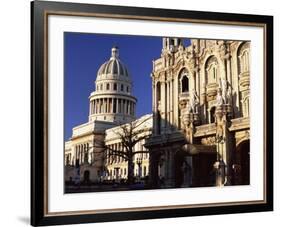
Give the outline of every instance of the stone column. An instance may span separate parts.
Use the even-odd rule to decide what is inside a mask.
[[[179,90],[178,85],[179,83],[177,79],[175,79],[173,83],[173,95],[174,93],[173,98],[173,115],[174,125],[178,127],[180,127],[178,118],[179,112],[178,94],[178,88]]]
[[[90,101],[89,114],[90,116],[92,113],[92,101]]]
[[[166,151],[165,149],[165,162],[163,163],[164,165],[164,175],[165,181],[168,181],[169,174],[170,168],[169,162],[170,158],[170,154],[167,149]]]
[[[107,98],[107,113],[110,113],[110,108],[109,99],[111,98]]]
[[[169,125],[168,126],[167,123],[168,125],[170,121],[170,81],[167,81],[166,86],[166,95],[167,93],[166,98],[166,105],[167,105],[166,109],[166,125],[169,127]]]
[[[119,100],[120,99],[116,98],[116,113],[119,113]]]
[[[199,94],[199,100],[200,98],[200,77],[199,70],[196,66],[195,71],[195,76],[196,86],[195,91],[196,89],[197,94]]]
[[[123,113],[123,99],[120,99],[120,113]]]
[[[161,118],[161,132],[164,132],[166,118],[165,117],[165,113],[166,115],[165,111],[166,105],[165,106],[166,99],[166,95],[165,82],[163,78],[160,82],[161,84],[161,108],[160,112]]]
[[[112,98],[112,113],[114,113],[114,105],[115,107],[115,113],[116,111],[116,102],[115,98]]]
[[[80,145],[82,146],[81,153],[81,164],[84,164],[84,158],[85,152],[84,145]]]
[[[97,100],[94,100],[95,105],[94,106],[94,114],[98,113],[97,112]]]
[[[153,148],[153,149],[149,158],[149,184],[151,188],[159,188],[159,183],[158,168],[160,156],[160,152],[162,152],[157,148]]]
[[[154,77],[152,75],[152,104],[153,120],[153,133],[156,133],[156,129],[157,113],[157,106],[156,91],[156,85]]]
[[[101,98],[100,101],[100,113],[103,113],[103,98]]]
[[[172,126],[174,123],[174,116],[173,118],[174,112],[174,98],[173,100],[174,96],[174,83],[173,78],[170,82],[170,122]]]
[[[82,145],[79,145],[79,156],[80,164],[82,164]]]
[[[126,100],[124,98],[123,105],[123,113],[126,114]]]
[[[95,99],[95,106],[94,113],[96,114],[98,110],[98,101],[99,100]]]
[[[77,146],[75,146],[74,149],[74,166],[77,158]]]
[[[227,80],[230,84],[231,88],[232,86],[232,82],[231,77],[232,79],[231,74],[231,69],[230,56],[228,56],[226,60],[226,64],[227,68],[226,72],[227,74]]]
[[[126,101],[127,100],[123,99],[123,114],[126,114]]]
[[[174,187],[175,185],[175,159],[173,150],[169,149],[168,148],[167,152],[169,159],[168,158],[167,168],[168,168],[167,172],[168,176],[167,174],[165,181],[166,186],[170,187]]]
[[[234,149],[234,143],[232,134],[229,132],[229,128],[231,123],[229,119],[230,119],[231,111],[231,107],[232,106],[223,104],[224,105],[218,106],[216,108],[216,114],[215,112],[217,128],[216,130],[217,150],[217,162],[213,165],[216,170],[217,174],[216,181],[216,185],[219,186],[228,185],[232,184],[231,183],[232,168],[231,170],[232,162],[232,152]]]

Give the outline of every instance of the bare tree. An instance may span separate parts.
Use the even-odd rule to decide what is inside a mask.
[[[146,139],[150,134],[151,127],[144,127],[143,124],[151,119],[151,116],[146,118],[140,119],[136,121],[133,121],[129,123],[121,125],[118,127],[112,129],[114,134],[118,137],[121,144],[121,150],[119,146],[116,148],[105,144],[104,141],[96,141],[95,145],[97,149],[98,148],[102,148],[103,153],[103,157],[109,162],[111,161],[111,163],[116,160],[117,157],[121,157],[125,161],[127,161],[128,177],[128,184],[132,184],[134,176],[134,156],[138,154],[143,154],[148,153],[148,151],[142,150],[135,150],[135,145],[139,142]]]

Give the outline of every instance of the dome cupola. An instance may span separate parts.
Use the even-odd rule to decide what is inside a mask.
[[[111,51],[111,55],[110,59],[103,64],[102,65],[99,69],[98,71],[97,80],[101,79],[107,75],[111,75],[127,77],[128,80],[129,74],[127,68],[121,61],[119,58],[119,51],[118,47],[113,47]]]
[[[113,47],[111,50],[111,55],[110,59],[101,65],[97,73],[97,77],[95,83],[96,90],[91,93],[90,100],[90,110],[89,121],[98,120],[114,122],[121,124],[129,122],[135,119],[135,114],[136,98],[132,94],[132,83],[130,75],[128,72],[127,68],[119,58],[119,51],[118,47]]]

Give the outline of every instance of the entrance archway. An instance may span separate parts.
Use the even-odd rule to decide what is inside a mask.
[[[187,154],[183,151],[178,151],[175,156],[175,187],[180,187],[184,186],[185,176],[186,174],[190,175],[191,178],[192,176],[191,167],[190,169],[185,167],[186,166],[188,166],[186,160]],[[191,172],[188,172],[189,171]]]
[[[247,140],[240,142],[236,149],[235,156],[235,158],[233,166],[233,173],[234,175],[233,180],[233,184],[238,185],[249,185],[250,183],[250,141],[248,140]]]
[[[187,152],[181,151],[176,153],[175,160],[175,187],[199,187],[214,186],[215,182],[215,177],[213,169],[213,164],[216,160],[216,152],[199,152],[201,153],[191,155]]]

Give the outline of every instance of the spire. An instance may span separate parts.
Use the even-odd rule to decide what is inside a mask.
[[[117,46],[113,46],[115,47],[112,47],[111,52],[111,58],[118,58],[119,56],[119,50]]]

